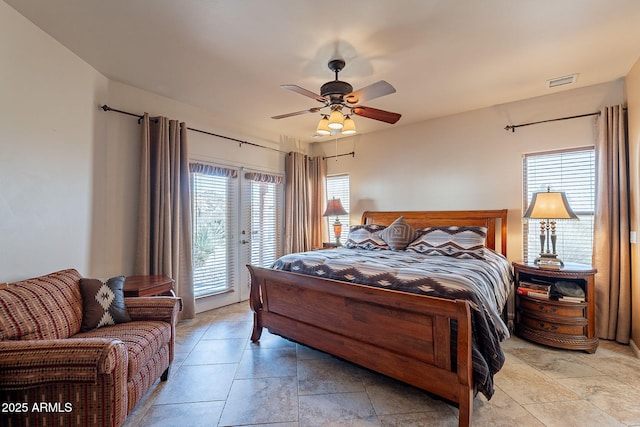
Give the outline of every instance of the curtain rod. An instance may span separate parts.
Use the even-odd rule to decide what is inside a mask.
[[[515,132],[515,128],[527,126],[537,124],[556,121],[572,119],[585,117],[589,116],[600,115],[602,112],[596,112],[592,113],[589,113],[578,115],[558,118],[545,120],[534,122],[515,125],[507,125],[504,129],[507,131]],[[627,111],[627,107],[623,107],[623,111]]]
[[[240,148],[244,144],[274,151],[286,154],[288,152],[277,149],[242,140],[218,134],[210,132],[189,127],[187,127],[188,130],[205,134],[241,143],[239,144]],[[105,104],[100,107],[103,111],[113,111],[119,113],[139,118],[138,119],[138,125],[144,116],[137,114],[125,111],[112,108]]]
[[[594,113],[590,113],[579,115],[564,117],[533,122],[515,125],[507,125],[504,129],[507,131],[515,132],[515,128],[543,123],[556,121],[572,119],[590,116],[596,115],[600,115],[600,112],[596,112]]]
[[[352,152],[340,154],[335,155],[331,156],[327,156],[323,157],[323,160],[327,159],[334,158],[351,155],[353,157],[355,157],[355,153],[353,150]]]

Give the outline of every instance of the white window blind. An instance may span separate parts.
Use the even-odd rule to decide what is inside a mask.
[[[535,192],[546,191],[548,186],[554,191],[565,191],[570,206],[578,216],[580,220],[557,220],[557,243],[556,250],[561,260],[588,264],[592,263],[593,238],[595,195],[595,153],[593,147],[531,154],[525,155],[523,161],[523,213],[527,209],[532,197]],[[539,220],[530,219],[525,221],[523,229],[523,251],[524,259],[532,261],[537,257],[541,250],[540,245],[540,227]]]
[[[338,175],[328,176],[326,180],[327,187],[326,190],[328,199],[337,198],[335,199],[340,199],[342,205],[347,213],[350,213],[350,207],[349,174]],[[342,225],[342,229],[340,239],[343,243],[347,240],[350,224],[348,214],[337,217]],[[333,234],[333,224],[335,220],[335,217],[327,217],[329,234],[329,241],[334,243],[335,237]]]
[[[238,170],[199,164],[191,164],[193,240],[193,279],[194,293],[196,298],[215,294],[232,290],[237,280],[236,256],[237,252],[234,247],[235,235],[238,225],[237,207],[238,203]]]
[[[263,267],[270,267],[282,253],[283,220],[282,215],[284,181],[282,177],[257,173],[248,173],[244,176],[249,180],[250,214],[250,264]]]

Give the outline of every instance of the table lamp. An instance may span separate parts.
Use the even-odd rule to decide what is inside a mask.
[[[340,237],[342,229],[342,225],[339,220],[338,216],[347,214],[341,203],[340,199],[336,199],[335,197],[327,201],[327,207],[323,215],[324,217],[331,216],[335,216],[336,218],[333,224],[333,229],[336,241],[336,246],[341,246]]]
[[[548,186],[547,191],[534,193],[530,205],[522,217],[533,219],[540,219],[540,237],[541,249],[540,256],[533,261],[541,268],[552,268],[557,269],[561,268],[564,264],[558,257],[556,250],[556,219],[579,219],[570,207],[564,192],[551,192]],[[551,251],[549,246],[551,241]],[[545,248],[545,240],[546,242],[546,251]]]

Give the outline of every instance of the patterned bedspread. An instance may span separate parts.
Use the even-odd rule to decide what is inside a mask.
[[[304,274],[418,294],[454,299],[464,299],[469,301],[472,309],[472,327],[473,343],[472,347],[474,380],[477,390],[490,399],[493,394],[493,375],[500,370],[504,362],[504,356],[499,343],[510,335],[501,317],[511,287],[512,275],[509,262],[505,257],[491,250],[485,250],[485,260],[461,259],[445,256],[432,256],[402,251],[337,248],[339,249],[313,251],[286,255],[276,261],[273,268]]]

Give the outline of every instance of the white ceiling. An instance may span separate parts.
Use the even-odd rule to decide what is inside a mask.
[[[227,130],[276,141],[283,135],[310,142],[320,115],[316,112],[274,121],[270,116],[321,106],[317,101],[279,87],[283,84],[295,84],[319,94],[321,84],[335,78],[326,63],[336,56],[348,62],[340,77],[358,89],[382,79],[394,85],[398,92],[363,103],[368,106],[400,113],[402,117],[395,126],[356,116],[359,133],[371,132],[465,111],[604,82],[625,76],[640,55],[640,0],[324,0],[72,0],[4,0],[11,6],[107,77],[210,111],[216,123],[224,123]],[[576,84],[554,89],[546,88],[546,80],[575,73],[579,74]],[[111,105],[126,110],[126,105]]]

